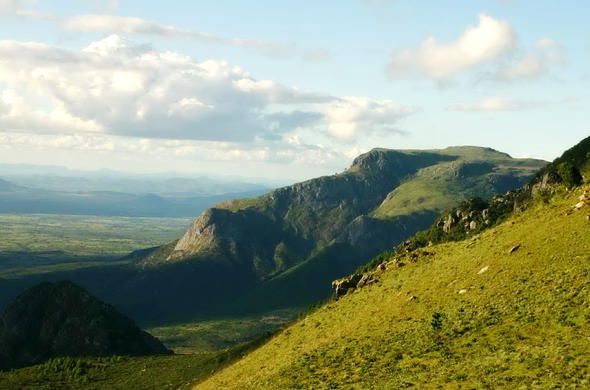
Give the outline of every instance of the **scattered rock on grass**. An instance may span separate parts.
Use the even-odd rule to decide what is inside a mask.
[[[520,249],[521,245],[522,244],[518,244],[514,246],[509,250],[509,254],[513,254],[515,252],[519,249]]]

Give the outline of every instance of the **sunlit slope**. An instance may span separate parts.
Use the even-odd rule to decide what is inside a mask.
[[[288,328],[265,345],[197,387],[204,389],[235,388],[397,388],[414,385],[422,388],[446,386],[466,388],[532,386],[548,387],[569,385],[590,386],[590,236],[589,205],[574,212],[573,207],[584,189],[578,189],[573,193],[554,197],[550,204],[534,206],[522,214],[515,215],[502,224],[466,241],[430,247],[413,262],[409,260],[401,267],[393,265],[379,274],[379,282],[329,304]]]
[[[388,219],[420,212],[427,210],[440,212],[456,206],[458,201],[465,200],[475,196],[486,199],[498,193],[502,193],[520,186],[538,171],[542,166],[534,164],[534,160],[525,160],[511,159],[508,155],[490,149],[471,147],[452,147],[438,152],[444,155],[461,154],[461,159],[442,163],[424,168],[417,172],[411,180],[407,180],[388,194],[381,204],[372,212],[372,216],[379,219]]]

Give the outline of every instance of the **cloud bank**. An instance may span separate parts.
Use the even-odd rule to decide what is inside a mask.
[[[243,69],[222,60],[199,61],[172,51],[158,51],[147,45],[136,45],[115,34],[91,43],[81,50],[74,51],[34,42],[0,41],[0,130],[13,133],[43,134],[64,137],[71,142],[78,137],[112,137],[125,137],[133,145],[132,139],[184,142],[184,154],[202,149],[194,142],[208,142],[228,155],[238,156],[236,150],[256,151],[257,158],[293,159],[305,153],[330,153],[316,141],[322,139],[344,145],[367,135],[397,132],[396,125],[400,119],[412,113],[415,109],[386,100],[378,100],[362,97],[338,97],[320,93],[304,91],[269,80],[256,79]],[[313,134],[312,141],[304,141],[309,134]]]

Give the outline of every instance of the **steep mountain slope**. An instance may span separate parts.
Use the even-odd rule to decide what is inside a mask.
[[[407,253],[404,257],[387,263],[386,270],[378,270],[373,283],[324,306],[287,329],[264,346],[202,384],[198,388],[309,388],[358,387],[396,388],[412,386],[486,388],[529,386],[540,387],[587,386],[590,380],[587,363],[590,358],[587,324],[590,313],[587,303],[590,299],[590,186],[555,195],[544,203],[540,200],[521,213],[517,213],[498,226],[459,242],[446,243]]]
[[[188,258],[206,253],[213,254],[221,252],[235,262],[252,264],[259,277],[264,278],[280,273],[309,256],[313,250],[324,247],[338,237],[345,237],[346,242],[358,240],[358,234],[371,235],[372,228],[359,221],[374,216],[379,220],[428,212],[437,212],[469,196],[484,196],[520,186],[542,166],[542,162],[531,160],[514,160],[508,155],[484,148],[459,147],[436,151],[400,151],[376,149],[357,158],[344,174],[316,179],[279,189],[259,198],[222,204],[204,213],[178,242],[169,256],[169,260]],[[415,191],[415,186],[421,186],[423,191]],[[342,233],[350,228],[354,232]],[[396,207],[395,213],[387,212]]]
[[[273,191],[259,198],[224,202],[204,212],[180,240],[147,256],[139,265],[144,269],[171,268],[175,264],[196,264],[222,268],[227,276],[234,270],[249,280],[249,287],[234,296],[230,311],[264,310],[307,305],[329,295],[329,281],[337,276],[351,272],[376,254],[396,244],[429,225],[443,208],[473,196],[486,196],[518,187],[531,178],[546,163],[536,160],[520,160],[490,149],[473,147],[456,147],[442,150],[422,151],[403,151],[375,149],[355,159],[351,167],[341,174],[311,180]]]
[[[69,282],[43,283],[24,292],[11,304],[7,306],[0,318],[0,369],[25,366],[42,362],[52,357],[65,356],[96,356],[165,354],[170,353],[157,339],[137,328],[133,321],[117,312],[113,307],[98,300],[81,288]]]

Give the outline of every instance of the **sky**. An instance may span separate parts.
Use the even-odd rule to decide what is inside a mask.
[[[590,18],[590,4],[585,0],[411,0],[187,1],[148,2],[136,0],[0,0],[0,163],[52,164],[79,170],[111,169],[139,173],[173,172],[200,175],[263,178],[270,180],[295,181],[343,171],[357,155],[376,147],[399,149],[428,149],[459,145],[475,145],[495,148],[516,157],[552,159],[590,133],[590,39],[587,23]]]

